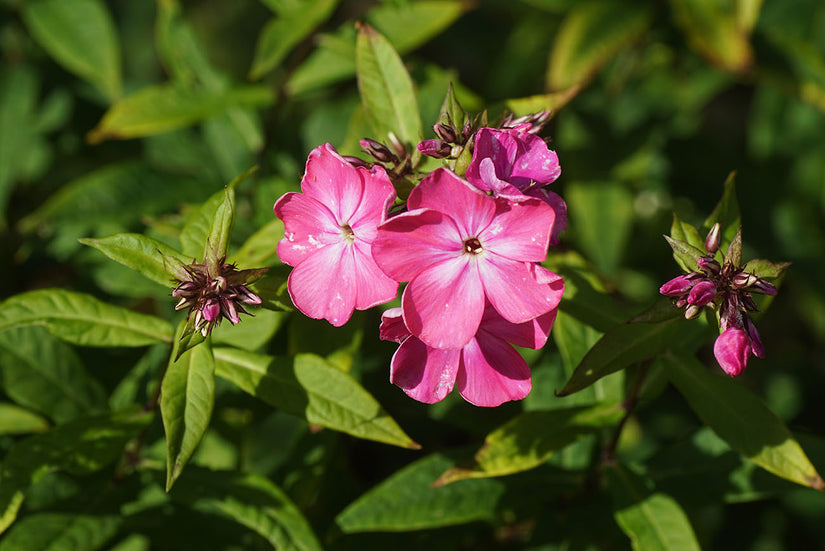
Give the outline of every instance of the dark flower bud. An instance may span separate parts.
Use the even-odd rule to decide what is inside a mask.
[[[417,145],[417,149],[424,155],[435,158],[442,159],[450,156],[452,148],[449,144],[437,139],[429,139],[421,142]]]
[[[743,292],[739,292],[739,298],[741,302],[744,309],[750,312],[757,312],[758,310],[756,303],[753,300],[750,294]]]
[[[365,152],[380,162],[390,162],[394,163],[398,162],[398,158],[384,145],[372,139],[365,138],[360,140],[359,139],[359,144]]]
[[[433,129],[437,137],[444,142],[449,144],[456,143],[458,137],[455,130],[451,126],[441,123],[433,125]]]
[[[765,350],[755,326],[748,316],[745,316],[745,329],[749,337],[752,351],[754,355],[760,358],[764,358],[765,354]]]
[[[406,147],[393,132],[389,132],[388,136],[390,143],[398,158],[405,158],[407,155]]]
[[[691,273],[678,276],[668,281],[660,287],[660,294],[677,297],[687,293],[694,284],[695,286],[698,273]]]
[[[718,275],[721,271],[721,265],[717,261],[710,257],[699,257],[697,260],[697,264],[702,271],[711,276]]]
[[[716,296],[717,290],[713,282],[707,280],[696,283],[690,290],[687,301],[689,305],[704,306],[713,301]]]
[[[778,292],[775,286],[762,279],[757,277],[755,282],[750,286],[749,291],[772,296],[775,296]]]
[[[732,278],[731,282],[733,286],[738,289],[746,288],[750,287],[756,283],[758,279],[755,275],[748,273],[743,272],[739,272]]]
[[[462,136],[465,143],[473,133],[473,126],[470,120],[469,115],[462,129]]]
[[[363,168],[370,168],[371,164],[364,160],[357,157],[351,156],[341,156],[347,163],[356,168],[362,167]]]
[[[721,239],[720,232],[720,225],[717,221],[712,227],[707,235],[705,242],[705,248],[709,255],[714,255],[719,248]]]

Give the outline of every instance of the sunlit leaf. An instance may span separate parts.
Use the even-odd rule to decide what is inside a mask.
[[[0,303],[0,332],[29,325],[45,326],[53,335],[67,342],[84,346],[112,347],[117,346],[142,346],[159,342],[171,342],[173,330],[169,322],[156,317],[138,313],[103,302],[89,295],[61,289],[43,289],[17,294]]]
[[[677,502],[668,495],[656,491],[642,478],[620,465],[614,465],[605,470],[608,487],[613,497],[616,521],[631,541],[634,550],[641,551],[683,551],[694,550],[699,551],[700,547],[687,516]]]
[[[158,241],[140,234],[122,233],[99,239],[89,238],[82,238],[79,242],[97,249],[111,259],[137,271],[151,280],[166,287],[171,287],[176,274],[171,270],[168,262],[164,262],[164,256],[175,259],[181,263],[185,264],[191,261],[174,249]]]
[[[277,245],[284,234],[284,224],[280,219],[275,218],[262,227],[246,240],[239,250],[229,256],[229,261],[240,267],[263,266],[273,266],[280,263],[277,253]]]
[[[693,358],[668,354],[664,359],[667,363],[670,380],[684,396],[695,413],[724,440],[734,449],[761,467],[778,476],[800,484],[825,491],[825,483],[793,436],[783,423],[766,407],[762,401],[743,386],[726,377],[711,374],[706,367]]]
[[[46,420],[38,415],[28,410],[7,402],[0,402],[0,435],[13,435],[46,432],[50,426]]]
[[[121,71],[120,48],[116,27],[103,0],[27,0],[21,7],[21,14],[31,34],[54,59],[68,70],[93,83],[112,101],[121,95]]]
[[[308,354],[299,354],[293,358],[267,356],[230,348],[214,348],[217,375],[233,383],[246,392],[281,410],[305,419],[310,423],[347,433],[357,437],[373,440],[402,447],[415,448],[420,447],[409,438],[369,393],[350,376],[325,362],[322,358]]]
[[[75,551],[92,551],[99,548],[115,535],[124,518],[118,515],[91,515],[87,514],[46,512],[27,516],[16,523],[0,543],[0,551],[33,550],[54,550],[63,549]]]
[[[749,42],[747,29],[740,27],[734,14],[724,9],[721,2],[702,0],[670,0],[677,23],[685,34],[691,46],[710,61],[729,71],[742,72],[750,66],[753,60],[753,53]]]
[[[697,251],[701,255],[705,254],[704,247],[704,239],[697,228],[691,224],[682,220],[674,213],[670,236],[677,243],[685,243],[693,248],[686,248],[686,250],[678,249],[671,242],[671,247],[673,250],[674,258],[681,268],[686,272],[696,271],[698,267],[696,263],[697,255]]]
[[[505,105],[515,116],[521,116],[539,112],[545,110],[551,111],[551,115],[555,116],[559,110],[576,96],[581,88],[574,86],[569,89],[563,91],[546,94],[536,95],[520,98],[515,98],[506,100]]]
[[[553,91],[567,90],[574,86],[585,84],[603,65],[640,36],[650,24],[651,15],[647,5],[629,2],[607,1],[580,3],[568,12],[557,34],[550,56],[547,83]]]
[[[215,399],[215,362],[210,343],[207,341],[179,355],[173,352],[162,382],[160,407],[167,443],[167,469],[166,490],[170,489],[199,445],[209,424]],[[176,338],[176,347],[180,347],[179,336],[186,323],[181,323]]]

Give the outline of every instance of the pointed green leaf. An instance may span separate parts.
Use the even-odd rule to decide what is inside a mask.
[[[419,448],[418,444],[412,441],[369,393],[349,375],[330,365],[321,358],[310,354],[299,354],[293,358],[267,356],[231,348],[215,348],[216,372],[219,376],[235,384],[244,391],[281,410],[305,419],[311,423],[350,434],[354,436],[407,448]]]
[[[674,258],[683,270],[687,272],[694,271],[698,268],[695,263],[696,258],[694,249],[704,254],[704,244],[705,240],[696,227],[689,223],[681,220],[674,212],[670,236],[674,241],[686,243],[691,246],[690,254],[678,251],[674,247]]]
[[[16,523],[0,543],[0,551],[34,550],[54,550],[93,551],[100,548],[117,533],[118,528],[124,520],[118,515],[93,515],[72,513],[57,513],[47,512],[27,516]]]
[[[749,261],[748,261],[743,269],[747,272],[752,273],[758,277],[771,280],[779,279],[783,278],[786,271],[790,266],[791,262],[783,262],[775,263],[762,259],[754,259]]]
[[[675,239],[665,235],[664,237],[673,250],[673,257],[682,269],[688,272],[698,271],[698,258],[707,255],[705,251],[697,248],[685,241]]]
[[[14,521],[30,486],[54,470],[62,470],[77,476],[88,475],[109,465],[121,457],[126,443],[137,435],[152,420],[152,415],[145,413],[135,414],[130,412],[109,416],[79,419],[53,429],[47,433],[29,437],[15,444],[8,452],[3,461],[0,476],[0,533],[6,530]]]
[[[733,448],[759,466],[778,476],[806,486],[821,490],[825,489],[825,483],[793,436],[780,419],[771,412],[758,397],[729,378],[711,374],[697,359],[667,354],[664,358],[670,379],[702,421]]]
[[[576,96],[580,90],[580,86],[574,86],[566,90],[547,94],[536,95],[520,98],[515,98],[506,100],[505,105],[515,116],[521,116],[539,112],[545,110],[551,111],[551,116],[555,116],[559,110]]]
[[[416,97],[412,81],[401,59],[389,41],[369,25],[363,24],[359,27],[356,48],[356,60],[359,89],[365,111],[379,140],[386,143],[391,132],[410,148],[421,140],[422,129]]]
[[[451,81],[441,107],[438,119],[438,123],[449,125],[456,129],[462,130],[465,120],[465,112],[462,108],[456,97],[454,88]]]
[[[626,315],[613,299],[602,290],[595,287],[597,281],[589,270],[576,266],[563,264],[555,265],[556,258],[552,258],[553,262],[545,262],[544,266],[563,276],[565,284],[564,295],[559,307],[563,311],[599,331],[604,332],[625,321]]]
[[[8,330],[0,334],[0,366],[2,370],[2,385],[6,394],[18,404],[31,408],[46,415],[57,423],[63,423],[81,416],[101,412],[106,409],[104,388],[86,372],[80,360],[71,347],[53,338],[45,329],[35,326],[27,326]]]
[[[171,342],[173,329],[167,321],[156,317],[138,313],[102,302],[90,295],[59,289],[42,289],[15,295],[0,303],[0,333],[13,328],[31,325],[45,326],[54,336],[70,343],[85,346],[113,347],[118,346],[142,346],[159,342]]]
[[[339,0],[310,0],[301,4],[299,8],[283,12],[276,18],[271,19],[264,27],[259,35],[253,62],[249,77],[253,80],[257,80],[271,70],[278,66],[291,49],[307,37],[313,29],[328,19]]]
[[[268,479],[260,475],[213,471],[192,467],[185,477],[176,484],[172,497],[203,513],[219,515],[245,526],[263,537],[276,549],[289,549],[299,551],[318,551],[322,549],[311,527],[298,508],[282,490]]]
[[[748,38],[748,32],[738,25],[735,15],[722,7],[724,3],[702,0],[670,0],[677,23],[686,36],[690,45],[699,53],[724,69],[735,72],[743,72],[753,63],[753,53]]]
[[[120,100],[109,109],[95,128],[88,133],[87,140],[93,144],[112,139],[127,139],[148,136],[188,126],[205,119],[219,115],[235,107],[244,106],[257,107],[271,105],[274,101],[274,93],[268,86],[247,86],[212,92],[176,85],[163,84],[145,87]]]
[[[622,50],[644,33],[650,23],[651,15],[649,8],[645,4],[613,1],[600,1],[578,4],[567,14],[558,32],[550,54],[548,77],[548,87],[554,91],[566,90],[577,85],[582,85],[589,81],[599,69]]]
[[[116,28],[103,0],[27,0],[21,7],[21,14],[28,29],[37,42],[60,64],[68,70],[93,83],[112,101],[121,95],[121,70],[120,49]]]
[[[15,435],[33,433],[42,433],[47,431],[50,426],[47,420],[28,410],[7,402],[0,402],[0,435]]]
[[[607,484],[613,497],[616,521],[630,539],[634,550],[639,551],[678,551],[701,550],[689,520],[678,503],[666,494],[653,490],[644,479],[620,465],[614,465],[605,470]]]
[[[256,266],[273,266],[280,263],[277,253],[277,246],[284,234],[284,225],[280,219],[274,218],[249,237],[241,247],[229,257],[229,261],[241,267]]]
[[[582,437],[618,423],[625,411],[617,405],[611,404],[592,407],[577,407],[545,411],[532,411],[523,413],[489,434],[485,439],[483,447],[476,453],[474,465],[452,467],[442,474],[435,485],[449,484],[466,478],[485,478],[508,475],[537,467],[545,462],[557,452]]]
[[[164,256],[174,259],[183,264],[190,262],[181,253],[159,241],[139,234],[129,233],[122,233],[99,239],[89,238],[83,238],[79,240],[82,244],[96,248],[111,259],[137,271],[149,279],[166,287],[172,287],[176,275],[169,263],[164,261]]]
[[[726,262],[730,262],[735,266],[740,266],[742,261],[742,237],[741,226],[740,226],[729,245],[725,257]]]
[[[731,172],[725,181],[723,194],[721,199],[705,222],[704,227],[707,232],[715,223],[719,222],[721,227],[722,245],[720,249],[726,244],[731,242],[741,225],[741,217],[735,191],[735,172]]]
[[[214,405],[215,393],[215,362],[210,344],[207,342],[184,353],[176,360],[177,354],[172,355],[162,382],[160,408],[166,435],[167,467],[166,491],[170,489],[199,445],[208,427]],[[185,322],[179,325],[178,333],[184,329]],[[178,334],[176,338],[176,348],[180,346]]]
[[[654,357],[679,340],[680,333],[684,328],[684,320],[673,307],[676,317],[656,323],[636,323],[628,322],[610,329],[590,350],[573,373],[558,396],[565,396],[586,388],[606,375]]]

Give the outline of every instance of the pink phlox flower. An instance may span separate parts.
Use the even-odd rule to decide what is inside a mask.
[[[730,327],[718,336],[714,344],[714,355],[721,368],[729,375],[733,377],[737,376],[742,373],[747,365],[748,359],[752,351],[750,340],[746,331],[736,327]]]
[[[425,403],[439,402],[456,386],[463,399],[477,406],[494,407],[507,401],[523,399],[531,390],[531,376],[529,368],[522,356],[509,343],[533,349],[541,348],[546,342],[558,309],[554,309],[533,320],[518,324],[505,321],[488,302],[477,332],[462,349],[437,349],[429,346],[409,332],[404,324],[401,308],[393,308],[383,313],[380,331],[381,338],[401,343],[392,359],[390,380],[412,398]]]
[[[374,258],[384,272],[398,282],[409,281],[402,296],[402,309],[405,324],[411,333],[433,348],[459,349],[465,346],[477,332],[487,299],[504,319],[512,323],[524,323],[556,308],[564,291],[561,277],[534,266],[545,259],[554,216],[553,210],[544,202],[532,198],[516,203],[487,195],[446,169],[437,169],[412,190],[407,203],[409,211],[389,219],[380,226],[373,247]]]
[[[503,129],[481,128],[476,135],[472,160],[465,175],[468,181],[485,191],[490,191],[495,196],[500,196],[515,201],[521,200],[524,196],[540,198],[549,204],[555,212],[555,223],[551,237],[551,245],[558,244],[558,235],[567,228],[567,207],[562,197],[544,187],[557,180],[561,173],[561,168],[556,153],[548,148],[544,140],[529,131],[532,125],[526,123],[512,128]]]
[[[295,306],[309,317],[328,320],[333,326],[340,326],[350,319],[354,309],[363,310],[392,300],[397,294],[397,283],[380,270],[373,259],[371,251],[378,225],[386,219],[386,212],[397,195],[384,169],[379,166],[368,169],[351,165],[328,143],[314,149],[308,157],[305,174],[301,182],[302,193],[288,192],[274,204],[274,212],[285,224],[285,233],[277,247],[278,256],[284,263],[294,267],[288,278],[288,291]]]

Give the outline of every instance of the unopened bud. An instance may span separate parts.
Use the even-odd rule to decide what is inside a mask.
[[[350,156],[341,156],[347,163],[356,168],[370,168],[371,164],[358,157]]]
[[[709,255],[714,255],[719,248],[721,236],[720,235],[720,225],[717,221],[712,227],[707,235],[705,242],[705,248]]]
[[[451,144],[456,143],[457,139],[457,135],[455,129],[452,128],[452,126],[442,123],[438,123],[433,126],[433,129],[437,137],[444,142]]]
[[[713,301],[716,296],[717,289],[713,282],[706,280],[698,283],[691,288],[687,300],[688,304],[698,306],[704,306]]]
[[[690,320],[698,317],[701,312],[701,307],[696,305],[690,305],[685,311],[685,319]]]
[[[755,326],[748,316],[745,316],[745,328],[749,338],[753,354],[760,358],[764,358],[765,352],[764,347]]]
[[[470,119],[468,115],[462,130],[462,137],[465,142],[472,135],[473,126]]]
[[[364,151],[375,159],[380,162],[390,162],[394,163],[398,161],[398,159],[386,146],[372,139],[365,138],[358,141]]]
[[[755,312],[759,310],[756,304],[749,293],[739,292],[739,297],[743,307],[750,312]]]
[[[677,297],[687,293],[692,286],[696,284],[697,275],[701,275],[702,274],[691,273],[678,276],[668,281],[660,287],[660,294],[667,296]]]
[[[757,277],[756,282],[751,285],[749,291],[756,292],[762,294],[773,296],[777,295],[777,290],[775,286],[762,279]]]
[[[710,257],[699,257],[697,260],[697,264],[702,271],[709,275],[718,275],[721,271],[721,265],[717,261]]]
[[[755,275],[748,273],[743,272],[739,272],[733,277],[731,282],[734,287],[739,289],[744,288],[750,287],[756,283],[758,279]]]
[[[405,146],[393,132],[389,132],[388,136],[390,144],[395,152],[399,158],[406,158],[407,152]]]
[[[427,156],[439,159],[445,158],[450,156],[452,148],[448,143],[438,139],[431,139],[420,142],[417,146],[418,151]]]

